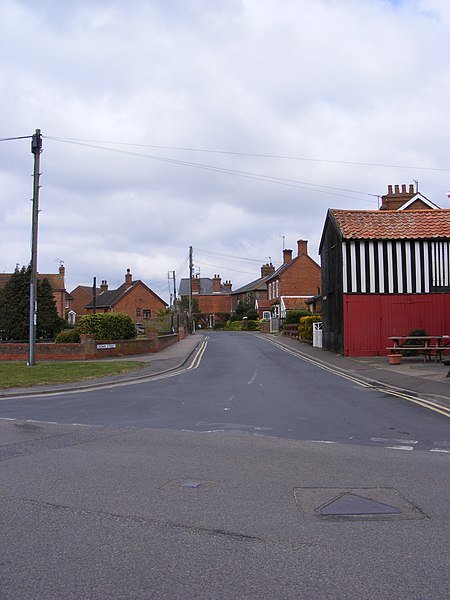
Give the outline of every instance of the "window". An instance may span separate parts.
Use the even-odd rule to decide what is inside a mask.
[[[141,309],[137,307],[136,310],[136,316],[139,317],[141,316]]]
[[[143,318],[150,318],[151,316],[151,310],[149,309],[144,309],[143,312]]]
[[[266,319],[270,320],[271,316],[271,312],[269,311],[263,311],[263,319]]]

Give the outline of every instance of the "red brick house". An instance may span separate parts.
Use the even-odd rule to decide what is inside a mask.
[[[232,298],[231,293],[232,285],[231,281],[227,281],[223,284],[219,275],[214,275],[214,279],[196,276],[192,280],[192,298],[198,302],[199,313],[193,316],[197,319],[198,324],[203,327],[212,327],[218,322],[222,323],[227,321],[232,310]],[[189,278],[185,278],[180,281],[179,292],[179,296],[185,303],[189,298]]]
[[[153,317],[157,316],[158,312],[167,308],[167,303],[163,300],[144,283],[140,280],[133,281],[129,268],[125,276],[125,282],[118,288],[110,291],[106,280],[102,281],[100,292],[96,297],[94,306],[93,297],[91,288],[91,301],[85,306],[86,314],[101,313],[115,312],[129,315],[135,323],[142,322]]]
[[[231,297],[232,309],[234,310],[239,302],[255,302],[255,309],[259,311],[264,310],[262,306],[267,304],[267,281],[271,275],[275,272],[275,268],[272,263],[267,263],[261,267],[261,277],[231,292]],[[270,304],[268,309],[270,312]],[[259,317],[262,318],[262,313]]]
[[[73,323],[77,323],[83,315],[88,314],[87,306],[93,301],[93,286],[86,286],[80,285],[70,292],[67,306],[69,314],[73,314]],[[96,288],[96,296],[99,296],[104,291],[108,289],[107,282],[103,280],[101,288]]]
[[[321,268],[308,254],[307,246],[308,242],[304,240],[297,240],[298,251],[296,257],[292,258],[292,250],[287,249],[283,250],[283,263],[272,275],[267,278],[267,298],[272,304],[275,316],[285,317],[288,310],[310,310],[305,302],[315,295],[320,294],[321,282]]]
[[[49,282],[52,289],[53,295],[55,302],[58,316],[62,318],[66,318],[66,300],[65,277],[65,268],[62,263],[57,274],[42,274],[38,273],[37,276],[38,280],[47,279]],[[0,287],[2,287],[11,276],[9,273],[0,273]]]

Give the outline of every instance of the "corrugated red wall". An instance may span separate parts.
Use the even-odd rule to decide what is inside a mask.
[[[425,329],[429,335],[450,335],[450,294],[387,294],[383,295],[367,294],[346,294],[344,298],[344,355],[353,356],[387,355],[386,346],[390,346],[389,337],[395,335],[407,335],[413,329]]]

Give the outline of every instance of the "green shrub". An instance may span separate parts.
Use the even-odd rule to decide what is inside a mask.
[[[93,335],[96,341],[109,340],[119,340],[132,339],[136,338],[137,334],[135,325],[132,319],[128,315],[121,313],[102,313],[93,315],[86,315],[81,318],[78,327],[79,334],[89,334]]]
[[[236,321],[230,320],[226,322],[225,329],[228,331],[259,331],[261,328],[260,321],[258,320],[245,319],[241,321]]]
[[[286,316],[284,320],[284,324],[296,324],[300,323],[300,319],[303,317],[311,316],[310,312],[306,310],[289,310],[291,311],[287,311]]]
[[[65,331],[61,332],[57,335],[55,339],[55,343],[78,343],[80,342],[80,338],[78,329],[74,329],[70,331]]]
[[[408,336],[417,337],[427,336],[429,334],[423,329],[414,329],[416,330],[411,330],[408,334]],[[417,351],[412,349],[413,350],[408,350],[404,352],[404,356],[417,356]],[[413,340],[407,340],[404,344],[404,346],[409,346],[414,347],[419,345]]]
[[[322,321],[322,317],[318,315],[311,315],[309,316],[304,316],[300,318],[300,323],[299,327],[300,339],[312,342],[313,340],[313,323],[316,322]]]

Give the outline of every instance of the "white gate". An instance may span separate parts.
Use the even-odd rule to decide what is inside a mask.
[[[322,322],[314,322],[313,325],[313,347],[323,348],[322,347]]]

